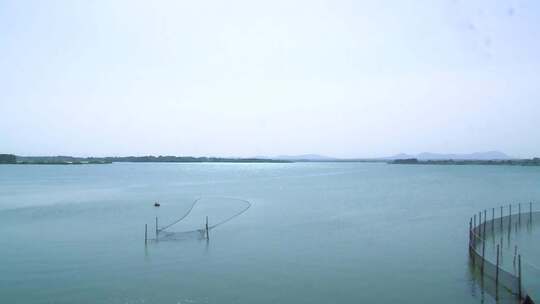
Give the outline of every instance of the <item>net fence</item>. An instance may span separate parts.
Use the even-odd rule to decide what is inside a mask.
[[[160,228],[156,217],[156,232],[154,241],[166,241],[192,239],[192,238],[201,239],[208,239],[210,231],[233,220],[248,210],[251,206],[250,202],[243,199],[227,197],[202,197],[193,201],[185,213]]]
[[[504,298],[510,302],[519,302],[528,296],[533,299],[540,299],[540,269],[535,262],[536,251],[540,251],[540,246],[536,246],[534,241],[539,235],[534,233],[540,222],[540,207],[536,204],[530,203],[526,204],[509,205],[489,210],[484,210],[471,217],[469,225],[469,250],[473,269],[480,279],[482,287],[499,301]],[[522,251],[520,247],[527,249]],[[513,296],[508,299],[507,295]]]

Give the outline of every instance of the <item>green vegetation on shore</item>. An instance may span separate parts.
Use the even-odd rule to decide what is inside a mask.
[[[83,157],[61,156],[17,156],[9,154],[0,154],[0,164],[28,164],[51,165],[70,165],[93,164],[110,164],[114,162],[135,162],[144,163],[149,162],[156,163],[206,163],[210,162],[229,163],[289,163],[292,161],[286,160],[267,159],[257,158],[232,158],[210,157],[193,157],[187,156],[183,157],[173,156],[138,156],[116,157],[105,157],[101,158],[97,157]]]
[[[112,162],[102,159],[82,158],[78,158],[66,156],[44,157],[22,157],[11,154],[0,154],[0,164],[19,164],[24,165],[28,164],[33,165],[71,165],[94,164],[108,164]]]
[[[389,160],[381,159],[342,159],[320,160],[294,160],[259,158],[235,158],[213,157],[170,156],[136,156],[114,157],[83,157],[61,156],[18,156],[11,154],[0,154],[0,164],[43,165],[73,165],[96,164],[110,164],[116,162],[155,163],[282,163],[305,162],[385,162],[389,164],[407,164],[430,165],[500,165],[523,166],[540,166],[540,158],[524,159],[484,160],[456,160],[452,159],[442,160],[426,160],[414,158],[409,158]]]
[[[16,156],[11,154],[0,154],[0,164],[15,164],[16,162]]]
[[[387,162],[390,164],[408,164],[431,165],[500,165],[523,166],[540,166],[540,158],[524,159],[498,160],[451,160],[453,159],[445,160],[419,160],[415,158],[410,158],[406,159],[398,159]]]
[[[126,157],[107,157],[103,159],[111,162],[185,162],[189,163],[200,162],[215,162],[238,163],[287,163],[292,162],[287,160],[266,159],[258,158],[235,158],[213,157],[201,157],[181,156],[183,157],[175,156],[130,156]]]

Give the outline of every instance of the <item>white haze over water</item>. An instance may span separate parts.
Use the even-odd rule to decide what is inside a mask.
[[[0,152],[24,155],[129,155],[154,154],[244,156],[316,153],[340,157],[366,157],[427,151],[463,153],[476,151],[501,150],[513,156],[529,157],[539,155],[540,79],[540,4],[536,1],[399,1],[54,1],[0,1]]]

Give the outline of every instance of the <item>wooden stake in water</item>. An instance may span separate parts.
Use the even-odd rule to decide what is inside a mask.
[[[145,246],[147,243],[147,224],[145,224]]]
[[[482,226],[481,228],[482,222],[482,212],[479,212],[479,219],[478,226],[479,228],[478,230],[478,234],[481,238],[482,236]]]
[[[512,206],[513,205],[509,204],[509,224],[508,222],[509,226],[509,232],[511,228],[512,210]]]
[[[208,220],[208,216],[206,216],[206,237],[208,241],[209,239],[209,231]]]
[[[482,238],[484,243],[485,243],[486,235],[486,220],[487,222],[486,210],[484,210],[484,219],[483,226],[480,228],[483,230],[482,233]],[[485,244],[484,245],[485,247]]]
[[[480,210],[479,215],[479,225],[483,224],[482,223],[482,213]]]
[[[485,241],[486,240],[482,239],[482,258],[481,271],[483,277],[484,271],[485,254]]]
[[[492,234],[494,234],[495,218],[495,208],[492,208],[492,217],[491,226]]]
[[[496,265],[496,275],[495,279],[496,285],[498,288],[499,272],[499,266],[500,262],[499,259],[499,255],[500,249],[499,244],[497,244],[497,248]]]
[[[483,229],[482,247],[482,275],[484,274],[484,270],[485,256],[485,222],[484,220]]]
[[[517,252],[518,248],[516,244],[515,246],[514,255],[513,261],[513,265],[514,267],[516,266],[516,262]],[[515,268],[514,269],[515,271]]]
[[[532,226],[532,202],[530,202],[529,207],[529,222]]]
[[[518,206],[518,223],[520,226],[521,222],[521,203],[519,203]]]
[[[158,217],[156,217],[155,220],[155,229],[156,241],[158,238],[158,231],[159,233],[158,228]]]
[[[471,249],[472,239],[472,219],[471,217],[469,224],[469,250]]]
[[[486,238],[485,234],[486,220],[487,222],[486,210],[484,210],[484,216],[483,231],[483,237]]]
[[[518,275],[519,299],[523,298],[522,297],[522,279],[521,262],[521,255],[518,255]]]
[[[501,206],[500,209],[500,219],[501,233],[503,229],[503,206]]]

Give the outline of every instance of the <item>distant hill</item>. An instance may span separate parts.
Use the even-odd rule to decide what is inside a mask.
[[[401,159],[411,159],[416,158],[416,155],[401,153],[395,155],[387,157],[383,157],[382,159],[392,160]]]
[[[401,159],[411,159],[415,158],[419,160],[508,160],[513,158],[502,152],[498,151],[488,151],[486,152],[478,152],[466,154],[446,154],[426,152],[414,155],[415,154],[404,154],[402,153],[389,157],[384,158],[390,160]]]

